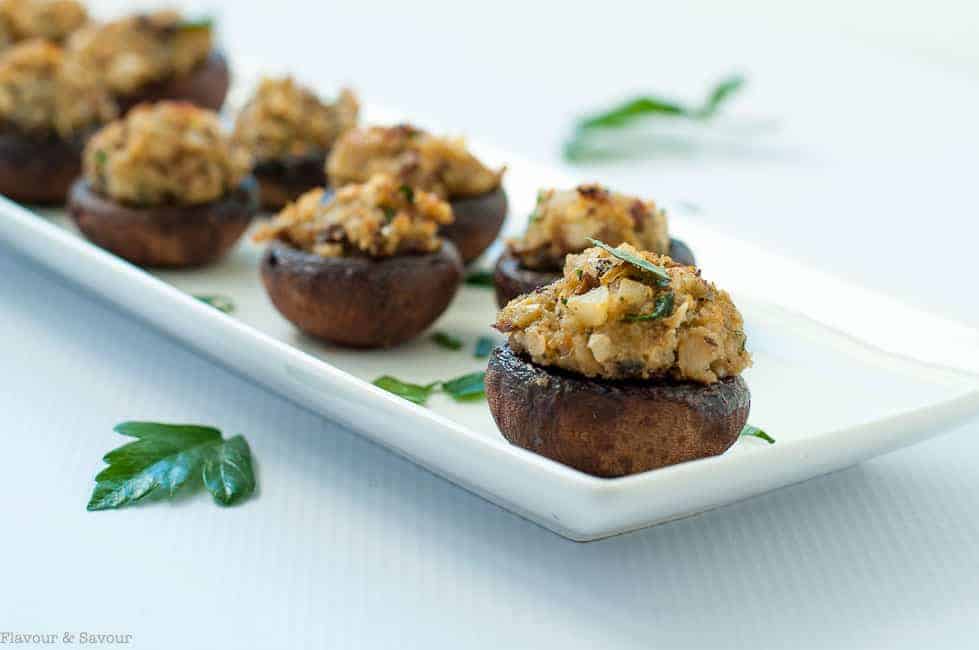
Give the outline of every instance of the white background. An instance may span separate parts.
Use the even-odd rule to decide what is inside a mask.
[[[570,543],[487,503],[208,362],[0,246],[0,401],[4,443],[0,463],[0,631],[133,633],[136,647],[449,647],[454,648],[969,647],[978,633],[979,423],[852,469],[680,522],[588,545]],[[540,161],[553,163],[572,117],[644,88],[697,99],[711,80],[733,69],[747,73],[751,84],[728,118],[683,151],[660,152],[650,160],[574,171],[632,191],[695,203],[714,227],[762,242],[837,274],[979,327],[976,260],[979,147],[979,14],[974,3],[943,0],[926,4],[828,1],[803,7],[763,0],[741,2],[540,4],[316,3],[280,0],[274,3],[226,2],[220,11],[225,43],[329,89],[349,81],[370,101],[401,108]],[[84,512],[101,454],[120,442],[110,426],[132,418],[207,422],[248,436],[260,465],[261,495],[240,509],[218,510],[204,497],[110,513]],[[761,135],[731,139],[725,125],[758,121],[777,125]]]

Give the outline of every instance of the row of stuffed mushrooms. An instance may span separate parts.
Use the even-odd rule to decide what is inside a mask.
[[[345,89],[331,102],[290,79],[264,79],[227,131],[215,110],[222,106],[230,78],[226,61],[214,48],[210,23],[187,21],[170,11],[96,24],[82,19],[72,32],[33,34],[21,27],[0,58],[0,191],[20,202],[65,202],[80,231],[93,242],[139,266],[181,268],[215,263],[238,242],[262,207],[279,213],[253,230],[253,240],[267,244],[259,275],[278,312],[307,334],[339,345],[362,348],[390,347],[418,337],[448,308],[463,281],[464,267],[496,241],[508,210],[502,170],[486,166],[458,139],[437,136],[409,125],[360,126],[357,96]],[[751,396],[741,374],[750,364],[742,318],[727,293],[702,278],[689,247],[670,236],[667,215],[655,202],[588,184],[569,189],[541,189],[523,235],[508,240],[492,276],[500,312],[493,326],[508,338],[491,356],[484,381],[489,406],[502,433],[510,442],[596,476],[620,476],[721,453],[734,443],[747,419]],[[17,1],[24,5],[58,4],[66,26],[71,2]],[[0,27],[8,20],[0,0]]]

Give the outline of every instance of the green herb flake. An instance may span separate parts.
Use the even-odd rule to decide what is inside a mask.
[[[105,165],[108,159],[108,155],[106,151],[101,149],[99,149],[94,152],[94,158],[97,166],[101,167]]]
[[[658,297],[655,302],[653,310],[649,313],[645,314],[632,314],[624,316],[624,320],[631,322],[655,320],[665,317],[673,313],[674,305],[674,296],[673,292],[668,292]]]
[[[231,299],[225,296],[217,294],[201,294],[192,296],[196,299],[226,314],[230,314],[234,312],[236,308],[235,305]]]
[[[661,286],[666,286],[671,282],[671,278],[665,268],[651,263],[647,260],[641,257],[632,254],[619,248],[614,248],[596,239],[588,238],[588,241],[617,258],[653,275],[658,279]]]
[[[401,185],[399,190],[404,196],[406,201],[410,204],[414,204],[414,190],[411,186],[407,185]]]
[[[441,347],[452,350],[460,350],[463,346],[463,341],[459,338],[443,331],[435,331],[431,337],[432,341]]]
[[[220,431],[212,427],[193,425],[177,425],[152,422],[124,422],[113,428],[117,433],[137,439],[106,454],[103,460],[109,465],[96,476],[96,486],[86,508],[91,511],[114,509],[133,504],[150,495],[172,497],[179,488],[204,484],[220,505],[230,505],[246,498],[254,491],[256,484],[248,445],[240,435],[224,441]]]
[[[465,279],[465,283],[470,286],[474,286],[486,288],[491,288],[494,286],[493,275],[493,271],[479,270],[468,273]]]
[[[387,206],[383,206],[382,209],[384,216],[385,220],[389,223],[394,219],[396,212],[394,208]]]
[[[489,337],[483,336],[478,339],[475,346],[474,355],[475,358],[488,358],[495,345],[495,341]]]
[[[763,430],[748,423],[741,431],[740,436],[749,436],[759,438],[771,444],[775,444],[776,440]]]
[[[401,397],[416,404],[424,405],[433,392],[438,386],[438,381],[427,385],[422,385],[405,382],[391,376],[386,375],[374,380],[373,384],[391,393]]]
[[[454,399],[458,401],[467,401],[477,399],[484,396],[484,382],[485,372],[480,371],[468,374],[441,383],[442,390]]]
[[[214,17],[204,16],[203,17],[183,20],[176,26],[179,31],[201,31],[212,30],[215,23]]]

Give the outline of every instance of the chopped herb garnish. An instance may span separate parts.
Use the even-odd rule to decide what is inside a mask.
[[[494,286],[493,275],[492,271],[479,270],[468,273],[465,279],[465,283],[470,286],[476,286],[480,287],[491,288]]]
[[[583,277],[583,269],[579,268],[575,268],[575,272],[578,280],[581,280]]]
[[[419,405],[424,405],[432,394],[437,390],[441,390],[458,401],[471,401],[484,395],[483,380],[485,372],[475,372],[442,382],[438,381],[425,385],[414,384],[400,380],[390,376],[383,376],[373,381],[374,385]]]
[[[407,185],[401,185],[399,190],[404,196],[406,200],[409,204],[414,204],[414,190],[411,186]]]
[[[604,112],[582,118],[576,123],[573,135],[564,145],[564,158],[572,162],[584,159],[595,153],[588,145],[589,138],[604,131],[620,129],[630,126],[647,117],[658,116],[677,117],[700,121],[706,121],[715,115],[723,103],[735,95],[745,85],[745,78],[739,75],[733,75],[722,80],[710,91],[702,104],[698,106],[686,105],[680,102],[652,95],[635,98],[622,103]]]
[[[424,405],[432,393],[438,386],[438,381],[427,385],[414,384],[402,381],[390,376],[382,376],[373,382],[374,385],[419,405]]]
[[[654,320],[659,319],[672,314],[674,307],[674,296],[673,292],[668,292],[658,297],[655,302],[653,310],[649,313],[643,314],[625,315],[624,320],[632,322],[641,321]]]
[[[457,337],[442,331],[437,331],[432,334],[431,339],[439,346],[452,350],[460,350],[463,346],[463,341]]]
[[[484,380],[485,372],[480,371],[468,374],[443,382],[441,386],[443,391],[455,399],[461,401],[466,401],[482,397],[484,394]]]
[[[182,20],[177,26],[177,29],[181,31],[212,30],[214,26],[215,22],[214,18],[205,16],[200,18]]]
[[[396,212],[394,208],[387,206],[383,206],[382,209],[386,221],[391,222],[395,216]]]
[[[775,444],[776,440],[773,438],[763,430],[749,424],[744,426],[739,436],[750,436],[762,439],[771,444]]]
[[[665,268],[654,264],[643,258],[632,254],[619,248],[614,248],[596,239],[588,238],[588,241],[617,258],[630,264],[657,277],[661,286],[665,286],[669,284],[671,279]]]
[[[192,296],[200,301],[205,303],[226,314],[232,314],[235,310],[235,305],[231,299],[225,296],[216,294],[212,295],[206,295],[202,294]]]
[[[87,507],[89,511],[113,509],[133,504],[151,494],[172,497],[180,487],[204,484],[219,505],[231,505],[245,498],[254,491],[256,483],[248,444],[241,435],[225,440],[219,430],[211,427],[192,425],[176,425],[151,422],[125,422],[113,428],[117,433],[138,439],[105,454],[104,461],[109,465],[96,476],[96,486]]]
[[[494,339],[484,336],[478,339],[475,346],[474,355],[477,358],[487,358],[490,354],[495,344]]]
[[[96,163],[99,167],[104,166],[107,161],[108,155],[105,150],[99,149],[94,152],[94,156]]]

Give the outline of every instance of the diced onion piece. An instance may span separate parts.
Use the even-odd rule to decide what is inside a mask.
[[[603,285],[579,296],[575,296],[568,299],[567,307],[573,318],[583,327],[597,327],[605,323],[608,317],[609,292],[607,287]]]

